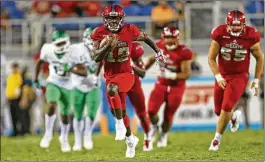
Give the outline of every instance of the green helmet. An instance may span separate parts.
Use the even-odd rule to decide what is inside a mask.
[[[88,27],[88,29],[87,27],[83,34],[83,43],[84,43],[86,47],[91,48],[92,46],[92,41],[90,37],[91,34],[93,30],[92,29]]]
[[[65,53],[70,45],[70,38],[68,34],[66,32],[62,31],[54,31],[52,34],[52,43],[53,43],[55,47],[55,52],[54,50],[55,54],[56,54],[60,55]]]

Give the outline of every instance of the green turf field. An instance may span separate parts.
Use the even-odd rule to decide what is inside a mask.
[[[137,136],[141,138],[138,144],[135,160],[151,160],[153,161],[158,160],[162,161],[171,160],[232,160],[258,160],[263,161],[264,157],[263,149],[264,151],[263,139],[264,133],[261,131],[240,131],[235,133],[227,132],[224,136],[222,141],[220,150],[217,152],[209,152],[208,149],[210,142],[215,133],[211,132],[181,132],[171,133],[169,136],[169,146],[166,148],[161,148],[159,149],[155,147],[155,150],[151,152],[142,152],[142,143],[143,135],[139,132]],[[14,138],[1,137],[1,160],[61,160],[59,161],[67,160],[89,160],[93,161],[100,160],[118,160],[125,161],[125,154],[126,146],[124,141],[114,141],[114,135],[108,136],[104,136],[97,134],[94,137],[94,149],[91,151],[86,151],[65,153],[61,153],[57,134],[53,139],[49,149],[42,149],[38,146],[42,136],[30,136]],[[70,137],[70,144],[73,145],[73,134]]]

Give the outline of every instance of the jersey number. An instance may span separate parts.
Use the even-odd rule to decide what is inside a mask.
[[[56,74],[60,75],[61,76],[67,76],[70,74],[67,72],[65,72],[63,66],[60,64],[56,64],[54,67]]]
[[[236,48],[235,53],[233,60],[236,61],[243,61],[245,59],[247,52],[248,51],[243,49],[241,50],[237,49]],[[232,53],[232,49],[224,47],[222,47],[221,50],[221,55],[224,60],[230,61],[232,59],[231,55]]]
[[[127,60],[128,60],[129,52],[129,48],[127,47],[118,47],[120,48],[116,48],[107,55],[107,62],[123,62]],[[118,58],[114,58],[114,56],[117,52],[117,56],[116,57]]]

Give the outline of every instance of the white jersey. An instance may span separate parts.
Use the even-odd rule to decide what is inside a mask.
[[[71,76],[72,82],[75,88],[76,88],[82,92],[86,93],[87,92],[96,87],[95,84],[97,82],[97,78],[95,73],[96,71],[97,64],[96,63],[91,57],[90,51],[87,48],[84,44],[85,43],[80,43],[78,44],[73,44],[72,47],[72,51],[75,58],[73,59],[77,60],[77,63],[80,64],[85,64],[87,68],[88,72],[88,73],[87,77],[79,76],[75,74],[72,73]]]
[[[72,67],[75,65],[75,61],[73,58],[71,50],[71,46],[69,47],[68,52],[66,52],[60,59],[54,52],[54,48],[55,48],[53,44],[44,44],[41,50],[41,52],[40,59],[45,61],[49,63],[49,75],[47,79],[47,83],[52,83],[58,86],[59,87],[67,89],[67,90],[71,90],[73,87],[70,77],[70,72],[65,72],[63,69],[64,64],[68,64],[71,68]]]

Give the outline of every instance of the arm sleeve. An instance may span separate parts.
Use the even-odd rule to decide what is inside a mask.
[[[132,51],[131,58],[134,60],[138,59],[139,57],[143,56],[144,52],[144,49],[142,45],[138,43],[134,42],[136,43],[133,43],[132,47]]]
[[[40,55],[40,59],[46,62],[48,62],[47,57],[46,50],[48,49],[45,47],[48,47],[44,44],[41,50]]]
[[[186,46],[182,53],[183,57],[183,60],[192,60],[192,51],[187,48]]]
[[[260,33],[256,30],[258,29],[254,29],[253,34],[251,34],[253,37],[252,42],[253,40],[252,45],[253,45],[259,42],[260,42]]]
[[[219,32],[218,27],[213,29],[212,30],[211,35],[211,39],[217,41],[215,42],[219,42],[220,37],[219,36]]]
[[[132,24],[130,25],[130,29],[131,35],[133,40],[137,40],[139,38],[140,34],[140,29],[136,26]]]
[[[90,37],[92,40],[100,40],[104,39],[103,34],[100,34],[99,29],[98,31],[99,28],[98,27],[94,29],[91,34]]]

